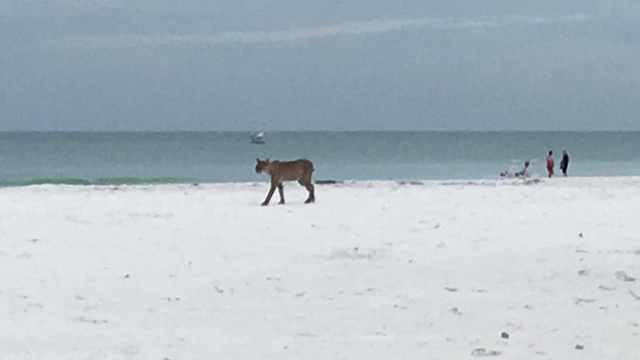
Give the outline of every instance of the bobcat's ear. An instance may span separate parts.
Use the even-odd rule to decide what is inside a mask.
[[[259,157],[258,159],[257,157],[256,160],[259,164],[260,160]]]

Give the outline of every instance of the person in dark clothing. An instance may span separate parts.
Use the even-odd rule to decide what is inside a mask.
[[[569,163],[569,157],[566,150],[563,150],[562,153],[563,155],[560,163],[559,166],[562,172],[565,177],[567,176],[567,172]]]
[[[524,168],[521,170],[515,173],[515,176],[518,177],[528,177],[528,168],[530,164],[531,163],[527,160],[524,164]]]

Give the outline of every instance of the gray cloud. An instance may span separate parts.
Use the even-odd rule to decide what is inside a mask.
[[[573,15],[549,17],[506,17],[500,20],[484,21],[480,20],[470,21],[458,21],[453,19],[435,18],[393,19],[351,22],[313,27],[271,31],[246,31],[224,32],[207,35],[192,34],[186,35],[130,35],[69,37],[62,39],[55,39],[47,45],[63,44],[68,46],[111,47],[165,46],[171,45],[206,44],[282,42],[299,41],[338,36],[378,34],[395,31],[420,29],[443,30],[458,30],[526,26],[540,26],[558,24],[583,23],[589,21],[590,17],[584,14],[573,14]]]

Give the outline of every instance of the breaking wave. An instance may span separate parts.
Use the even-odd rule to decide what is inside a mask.
[[[0,187],[15,187],[39,185],[71,185],[84,186],[107,185],[150,185],[173,184],[187,184],[197,182],[193,179],[187,178],[173,178],[169,177],[157,178],[115,177],[117,178],[101,178],[95,179],[73,178],[38,178],[23,180],[0,180]]]

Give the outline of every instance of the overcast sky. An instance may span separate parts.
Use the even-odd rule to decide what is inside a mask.
[[[597,1],[555,0],[518,1],[514,0],[365,0],[347,1],[325,0],[0,0],[0,130],[446,130],[640,130],[640,2],[636,0]]]

